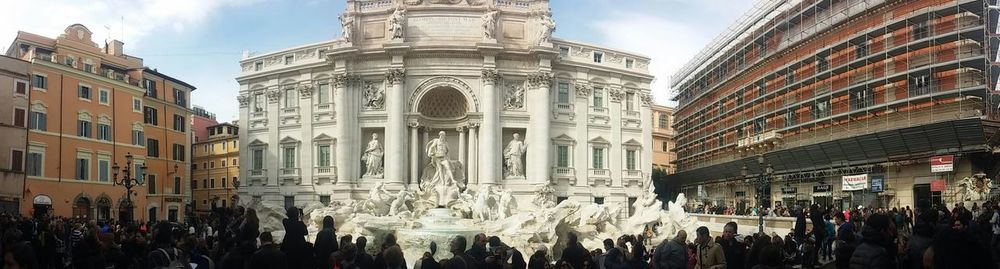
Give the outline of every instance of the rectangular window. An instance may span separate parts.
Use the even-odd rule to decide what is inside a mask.
[[[208,189],[209,187],[208,188],[209,180],[207,179],[203,181],[203,188]]]
[[[192,190],[196,190],[198,188],[197,185],[197,180],[192,179],[190,185]]]
[[[235,158],[231,160],[231,164],[232,166],[236,166],[237,164],[237,158],[236,160]]]
[[[569,47],[561,46],[559,48],[559,54],[561,58],[565,58],[569,56],[570,50],[570,48]]]
[[[593,62],[596,63],[602,63],[603,59],[603,53],[599,52],[594,52],[593,57]]]
[[[146,106],[145,108],[144,106],[144,123],[149,124],[156,126],[158,126],[158,119],[157,110],[154,108]]]
[[[226,167],[227,162],[225,161],[227,160],[223,159],[220,162],[220,166],[222,167]]]
[[[85,63],[84,66],[84,71],[90,73],[94,72],[93,71],[93,66],[94,65]]]
[[[829,100],[822,100],[816,102],[813,107],[812,112],[814,120],[819,119],[825,118],[830,116],[830,105]]]
[[[254,108],[254,112],[263,112],[265,107],[265,103],[264,96],[262,93],[255,93],[254,96],[253,102]]]
[[[636,161],[637,163],[636,156],[636,150],[626,150],[626,169],[629,170],[636,170]]]
[[[175,177],[174,180],[173,194],[181,194],[181,178],[179,177]]]
[[[173,89],[174,99],[175,104],[180,105],[178,106],[186,107],[187,102],[186,101],[186,96],[184,92],[184,91],[177,89]]]
[[[254,69],[255,71],[259,71],[262,70],[263,66],[263,62],[255,62],[254,65]]]
[[[97,133],[97,139],[100,140],[108,141],[112,141],[111,129],[110,125],[104,124],[98,124]]]
[[[215,168],[215,163],[216,162],[213,161],[209,162],[209,168]]]
[[[15,89],[15,93],[23,95],[26,94],[27,88],[26,82],[18,81],[16,83]]]
[[[73,57],[69,56],[68,56],[64,58],[65,64],[68,66],[74,66],[75,64],[75,59]]]
[[[39,112],[30,112],[31,117],[29,119],[29,127],[34,130],[45,131],[47,130],[47,114]]]
[[[146,178],[146,182],[145,182],[147,186],[148,194],[157,194],[157,189],[156,180],[154,175],[146,175],[145,178]]]
[[[252,152],[252,169],[255,170],[262,170],[263,168],[263,150],[261,149],[254,149]]]
[[[794,125],[798,124],[797,119],[797,115],[794,110],[789,109],[784,115],[785,127],[790,127]]]
[[[20,150],[12,150],[11,153],[11,161],[10,159],[11,165],[10,170],[15,171],[23,171],[24,163],[24,152]]]
[[[135,98],[133,96],[132,109],[134,112],[138,112],[142,111],[142,104],[141,99]]]
[[[186,153],[184,145],[177,144],[173,144],[173,160],[180,161],[185,161],[185,157]]]
[[[909,91],[909,96],[917,96],[931,93],[931,81],[928,75],[923,75],[911,78],[910,84],[908,85]]]
[[[634,62],[634,60],[632,59],[626,59],[625,62],[625,67],[630,69],[633,68]]]
[[[658,117],[658,124],[659,128],[668,128],[669,126],[668,116],[664,114],[660,114]]]
[[[856,58],[862,58],[868,55],[868,43],[867,41],[863,41],[856,44],[855,45],[855,50]]]
[[[599,205],[604,204],[605,200],[605,198],[603,197],[594,197],[594,203]]]
[[[226,182],[228,182],[225,177],[224,177],[220,179],[220,183],[222,188],[226,188],[228,183]]]
[[[26,120],[27,122],[26,114],[26,110],[24,109],[18,108],[14,108],[13,119],[13,125],[19,127],[26,127]]]
[[[795,81],[795,74],[793,70],[789,70],[785,75],[785,86],[793,84]]]
[[[593,93],[593,102],[592,106],[595,107],[603,107],[603,89],[601,88],[594,88]]]
[[[152,157],[159,157],[159,153],[158,140],[152,139],[147,139],[147,145],[146,143],[147,151],[147,156]]]
[[[873,89],[866,87],[859,89],[854,89],[850,91],[850,101],[852,109],[853,110],[863,109],[874,105],[875,101],[874,98],[874,94]]]
[[[295,201],[294,196],[285,196],[284,199],[284,208],[290,208],[294,206],[295,205]]]
[[[47,89],[47,78],[48,77],[36,74],[34,76],[34,81],[33,86],[34,88],[43,89]]]
[[[329,84],[320,84],[318,88],[317,96],[319,105],[320,104],[326,104],[330,103],[330,89],[331,89]]]
[[[157,90],[155,81],[147,79],[144,79],[144,84],[146,91],[146,96],[153,98],[157,98],[158,96],[158,92]]]
[[[88,180],[89,170],[89,160],[84,158],[77,158],[76,161],[76,179],[79,180]]]
[[[603,163],[604,155],[604,148],[593,148],[593,154],[592,158],[593,164],[592,162],[593,169],[604,169],[604,161]]]
[[[296,91],[295,89],[291,88],[285,90],[284,98],[285,104],[284,102],[284,107],[287,108],[297,107],[298,105],[298,100],[295,95]]]
[[[661,150],[662,152],[666,152],[669,151],[669,146],[668,142],[664,141],[662,142],[661,143]]]
[[[85,99],[90,100],[91,98],[91,89],[89,86],[79,85],[78,88],[78,97],[82,99]]]
[[[43,159],[42,157],[42,153],[34,152],[28,152],[26,159],[26,174],[29,176],[42,176],[42,163]]]
[[[92,123],[88,121],[82,120],[78,120],[78,133],[77,135],[81,137],[92,138]]]
[[[215,187],[216,189],[216,179],[214,178],[212,178],[209,180],[210,184],[210,188],[214,189]]]
[[[635,104],[635,94],[630,92],[631,93],[626,93],[625,97],[626,99],[626,110],[629,111],[636,111]]]
[[[103,182],[108,182],[110,178],[109,174],[110,170],[110,161],[108,160],[99,160],[98,163],[98,168],[99,172],[98,176],[98,181]]]
[[[564,82],[560,82],[557,86],[557,102],[560,103],[565,104],[569,103],[569,84]]]
[[[557,146],[557,167],[569,167],[569,146],[562,145],[558,145],[560,146]]]
[[[133,145],[144,146],[145,144],[144,132],[143,131],[133,130],[132,133],[132,143]]]
[[[109,91],[105,89],[99,89],[99,103],[102,104],[109,104]]]
[[[928,22],[926,21],[921,21],[912,25],[912,38],[913,40],[917,40],[925,38],[929,36],[929,29]]]
[[[185,132],[186,130],[186,126],[185,128],[186,123],[185,119],[183,116],[174,114],[176,115],[173,115],[173,130],[181,132]]]
[[[318,162],[317,161],[317,166],[324,167],[329,167],[330,165],[330,150],[331,146],[329,145],[320,145],[317,150],[318,154],[317,158]]]
[[[287,148],[283,148],[283,167],[286,168],[294,168],[295,166],[295,148],[291,147],[285,147]]]
[[[292,55],[286,55],[288,56],[284,56],[284,63],[285,65],[289,65],[293,63],[294,61],[294,56]]]

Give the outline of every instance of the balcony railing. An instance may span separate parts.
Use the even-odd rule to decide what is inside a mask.
[[[318,166],[320,167],[315,167],[314,170],[315,175],[332,175],[335,173],[336,167],[334,166]]]
[[[322,103],[316,105],[316,110],[319,111],[327,111],[332,110],[332,105],[329,103]]]
[[[266,116],[266,112],[264,111],[261,111],[257,112],[252,112],[251,114],[251,118],[257,119],[261,118],[265,118]]]
[[[575,169],[570,167],[553,167],[553,171],[555,175],[574,175],[575,173]]]
[[[290,107],[286,108],[282,108],[281,110],[281,114],[284,115],[293,115],[298,114],[299,110],[299,108],[297,107]]]
[[[609,177],[610,175],[610,171],[607,169],[589,169],[589,176],[594,177]]]
[[[266,173],[266,169],[251,169],[250,172],[250,176],[255,177],[264,176]]]
[[[597,113],[606,114],[608,110],[604,107],[597,107],[591,106],[590,108],[593,113]]]
[[[640,170],[623,170],[623,174],[625,177],[632,178],[641,178],[642,176],[642,171]]]
[[[633,118],[639,118],[640,114],[638,111],[626,111],[625,114],[626,117]]]
[[[283,176],[294,176],[299,174],[299,168],[281,168],[280,171],[280,175]]]

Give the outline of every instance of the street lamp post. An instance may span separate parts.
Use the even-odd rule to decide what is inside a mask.
[[[133,194],[132,188],[138,186],[144,185],[144,171],[148,168],[144,163],[134,176],[132,172],[133,156],[130,152],[125,155],[126,163],[124,167],[121,167],[115,162],[112,168],[113,176],[113,184],[124,186],[126,189],[126,195],[125,200],[127,208],[127,215],[126,219],[130,224],[133,220],[134,203],[131,198]],[[123,174],[121,178],[118,177],[120,170]]]
[[[741,170],[741,174],[747,184],[751,184],[756,186],[757,192],[756,197],[757,195],[758,219],[758,230],[760,234],[764,234],[763,226],[764,210],[763,203],[764,205],[764,193],[769,191],[765,189],[769,186],[774,171],[772,165],[766,161],[763,155],[759,155],[757,159],[758,164],[762,167],[765,167],[759,174],[751,176],[749,175],[747,166],[744,164]]]

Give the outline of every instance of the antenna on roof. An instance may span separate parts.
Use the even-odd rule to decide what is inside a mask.
[[[124,18],[122,15],[120,18],[121,36],[122,41],[124,44],[125,40],[124,22]]]

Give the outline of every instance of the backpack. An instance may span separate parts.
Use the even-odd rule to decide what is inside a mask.
[[[156,251],[160,252],[164,254],[168,261],[168,265],[165,267],[156,267],[159,269],[165,268],[169,269],[184,268],[190,268],[186,258],[177,253],[177,249],[173,249],[173,255],[172,255],[162,248],[158,248]]]

